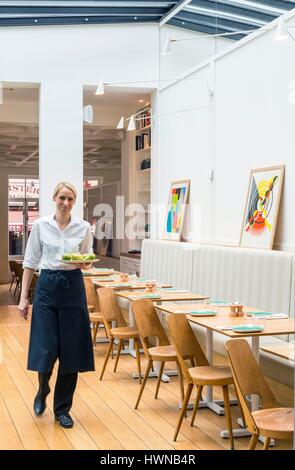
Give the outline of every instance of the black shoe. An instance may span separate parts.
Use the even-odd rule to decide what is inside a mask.
[[[59,416],[55,416],[55,419],[60,422],[59,423],[62,427],[67,428],[72,428],[74,424],[73,420],[69,414],[63,414]]]
[[[45,410],[46,406],[46,398],[49,393],[50,393],[50,389],[48,385],[48,387],[45,391],[39,389],[39,390],[34,400],[34,406],[33,404],[35,414],[39,416],[40,415],[42,415]]]

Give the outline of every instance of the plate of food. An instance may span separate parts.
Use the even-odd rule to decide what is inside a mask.
[[[85,254],[77,253],[66,253],[61,256],[58,260],[64,263],[73,264],[86,264],[93,263],[99,261],[99,259],[97,259],[95,254],[91,253],[83,253]]]

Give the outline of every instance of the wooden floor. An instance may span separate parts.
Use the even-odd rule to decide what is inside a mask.
[[[198,410],[194,428],[190,427],[190,412],[184,421],[177,442],[172,441],[178,414],[179,389],[177,379],[172,378],[170,383],[161,383],[158,400],[154,400],[155,379],[149,379],[138,410],[133,410],[139,388],[138,381],[131,378],[132,371],[136,370],[135,359],[127,355],[120,358],[117,374],[112,372],[114,360],[109,363],[103,381],[98,380],[107,344],[98,344],[95,348],[96,371],[80,374],[71,414],[75,422],[74,428],[67,430],[61,428],[54,420],[52,410],[52,392],[49,396],[47,409],[42,417],[35,417],[32,406],[37,387],[37,373],[26,370],[29,331],[30,323],[21,319],[6,286],[0,286],[0,347],[3,351],[3,360],[0,366],[0,449],[103,449],[107,450],[118,449],[185,449],[189,450],[208,449],[225,450],[230,444],[219,436],[220,430],[225,427],[225,418],[207,409]],[[287,405],[292,401],[292,390],[284,386],[279,386],[272,382],[279,399]],[[235,449],[246,449],[250,438],[235,439]],[[278,442],[275,449],[291,449],[290,443]],[[238,416],[238,406],[232,406],[232,412],[235,423]],[[56,375],[54,374],[50,384],[52,389]],[[142,358],[143,371],[147,362]],[[216,357],[217,361],[222,362],[221,357]],[[219,391],[215,398],[221,398]]]

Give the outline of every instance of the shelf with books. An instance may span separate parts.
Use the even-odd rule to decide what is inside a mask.
[[[136,129],[135,130],[134,132],[138,133],[149,129],[151,128],[151,125],[146,125],[148,126],[138,129],[140,128]]]
[[[151,149],[151,146],[147,146],[147,147],[136,150],[136,152],[140,152],[147,151]]]
[[[141,131],[147,129],[151,127],[151,109],[152,108],[148,107],[147,108],[140,110],[137,112],[136,121],[136,131]]]
[[[146,169],[141,169],[137,170],[137,174],[140,175],[146,175],[150,173],[151,169],[152,168],[144,168]]]
[[[133,165],[135,172],[134,197],[137,204],[141,205],[144,212],[144,222],[140,223],[136,230],[137,234],[136,235],[137,242],[135,246],[140,248],[142,240],[149,237],[150,225],[150,212],[149,208],[151,197],[151,152],[152,148],[151,135],[152,131],[151,120],[151,108],[146,108],[143,110],[139,110],[137,115],[136,124],[136,128],[132,136],[134,140]]]

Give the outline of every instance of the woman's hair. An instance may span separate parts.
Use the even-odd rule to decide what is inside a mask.
[[[77,198],[77,191],[75,187],[72,183],[63,181],[64,182],[59,182],[56,186],[53,193],[53,198],[54,200],[57,196],[60,190],[65,187],[73,192],[75,199]]]

